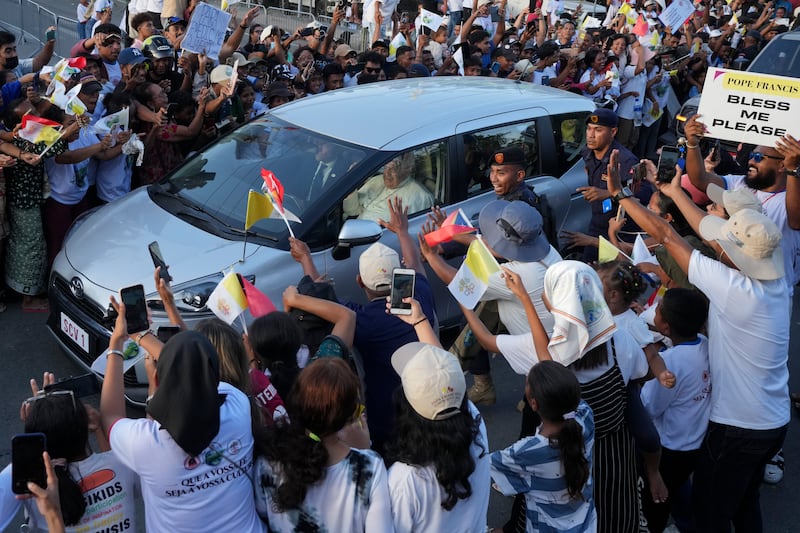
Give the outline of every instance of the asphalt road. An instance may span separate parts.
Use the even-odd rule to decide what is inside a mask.
[[[58,378],[82,374],[81,368],[64,355],[45,327],[46,313],[23,313],[19,303],[11,303],[6,311],[0,314],[0,363],[3,367],[0,378],[0,468],[10,462],[10,438],[23,430],[18,414],[20,402],[30,395],[29,378],[41,379],[43,371],[54,371]],[[766,532],[800,532],[796,516],[797,495],[800,491],[800,423],[793,412],[794,418],[791,423],[785,447],[786,475],[783,482],[775,486],[764,486],[761,490]],[[520,416],[514,407],[522,395],[523,379],[513,373],[502,358],[492,360],[493,373],[498,387],[497,405],[480,408],[486,421],[492,450],[507,446],[518,437]],[[493,491],[490,503],[489,525],[501,525],[509,511],[512,502]],[[800,360],[790,357],[790,369],[792,376],[792,390],[800,390]],[[796,354],[800,337],[800,322],[793,320],[791,353]],[[799,301],[796,298],[794,315],[800,318]],[[18,531],[13,525],[8,531]]]

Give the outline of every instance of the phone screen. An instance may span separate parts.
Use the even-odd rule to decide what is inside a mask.
[[[661,154],[659,159],[658,168],[656,179],[659,182],[671,182],[675,175],[675,166],[677,165],[680,153],[677,147],[669,146],[663,146],[661,150]]]
[[[157,337],[161,342],[166,344],[171,338],[181,331],[179,326],[160,326],[157,331]]]
[[[46,439],[43,433],[18,434],[12,438],[12,491],[16,494],[27,494],[31,492],[27,489],[27,484],[30,480],[44,489],[47,485],[46,471],[42,454],[45,450]]]
[[[500,66],[499,62],[493,62],[490,67],[492,72],[496,74],[498,74],[500,70],[501,66]]]
[[[163,258],[157,241],[153,241],[148,247],[154,267],[161,267],[160,274],[160,278],[168,282],[172,281],[172,278],[168,271],[167,265]]]
[[[409,269],[395,269],[393,272],[390,302],[390,312],[393,314],[411,314],[411,305],[402,301],[405,298],[414,296],[414,290],[415,278],[414,271]]]
[[[127,324],[127,332],[130,334],[148,329],[149,325],[147,314],[147,309],[144,291],[142,284],[121,289],[120,293],[122,301],[125,305],[125,312]]]
[[[94,395],[99,394],[101,390],[100,384],[94,373],[89,373],[78,376],[63,379],[53,384],[44,387],[44,391],[47,393],[59,390],[69,390],[73,392],[76,397],[81,398]]]

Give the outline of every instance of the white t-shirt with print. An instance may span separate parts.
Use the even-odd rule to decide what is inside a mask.
[[[542,300],[542,294],[544,287],[544,276],[548,267],[560,261],[562,256],[551,246],[547,255],[540,261],[531,262],[509,261],[503,266],[519,275],[521,280],[528,292],[545,329],[549,333],[553,331],[554,323],[552,315],[546,308]],[[498,271],[489,276],[487,289],[480,301],[488,301],[497,300],[499,318],[511,335],[516,335],[531,332],[523,305],[507,286],[501,275],[503,271]]]
[[[660,353],[666,365],[675,376],[677,382],[673,388],[665,388],[655,379],[645,383],[641,391],[641,400],[659,433],[662,446],[671,450],[686,451],[697,450],[700,446],[707,429],[711,405],[712,383],[708,360],[708,339],[699,334],[696,341],[677,345]]]
[[[708,322],[709,358],[711,374],[714,380],[710,419],[715,422],[747,429],[760,430],[777,429],[790,421],[790,404],[788,386],[789,375],[787,366],[790,329],[790,296],[784,278],[770,281],[756,280],[694,250],[690,258],[688,275],[689,281],[705,294],[710,302]]]
[[[273,495],[279,484],[280,474],[279,466],[261,458],[256,462],[255,479],[256,506],[259,514],[268,522],[271,533],[294,533],[302,519],[306,531],[351,532],[391,532],[393,529],[386,468],[381,457],[375,451],[352,449],[346,458],[326,469],[323,479],[308,488],[302,508],[280,512],[275,506]]]
[[[134,493],[138,482],[138,476],[118,460],[112,452],[91,454],[87,459],[69,464],[70,473],[80,487],[87,505],[84,515],[76,525],[65,528],[68,533],[101,531],[107,528],[114,528],[121,533],[138,531]],[[25,505],[29,516],[28,525],[30,531],[46,531],[46,520],[39,512],[34,500],[21,501],[16,499],[11,489],[11,464],[0,473],[0,531],[5,531],[21,506]]]
[[[485,424],[481,418],[478,439],[469,448],[475,463],[475,469],[469,477],[469,481],[472,493],[469,498],[458,500],[457,504],[449,511],[445,510],[440,503],[445,499],[445,494],[438,480],[433,466],[420,467],[397,462],[390,467],[388,474],[394,529],[397,533],[437,533],[447,531],[466,533],[482,533],[486,530],[487,514],[491,481],[489,471],[489,450]],[[479,412],[472,402],[468,402],[471,417],[479,416]]]
[[[140,475],[145,511],[146,531],[194,532],[201,531],[232,531],[265,532],[265,527],[256,513],[252,491],[253,459],[253,441],[249,400],[243,393],[228,383],[220,382],[218,392],[226,397],[220,408],[220,430],[210,445],[196,457],[189,457],[157,421],[150,419],[119,419],[110,430],[109,435],[112,451],[124,464]]]
[[[619,328],[623,329],[632,335],[639,345],[643,348],[655,341],[654,334],[649,328],[645,321],[631,309],[627,309],[626,311],[613,317],[615,323]]]

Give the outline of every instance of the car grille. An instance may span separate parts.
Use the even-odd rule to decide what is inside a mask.
[[[105,318],[105,314],[104,309],[88,298],[76,298],[73,294],[68,281],[55,274],[53,282],[53,288],[60,294],[61,298],[68,301],[88,317],[98,324],[104,324]]]
[[[107,319],[105,310],[89,298],[76,298],[73,293],[67,280],[57,274],[53,274],[51,281],[52,300],[54,305],[61,307],[67,306],[74,311],[78,311],[78,316],[72,315],[85,325],[91,325],[91,330],[96,341],[90,344],[91,352],[87,353],[79,349],[74,349],[70,351],[82,360],[87,366],[91,366],[97,356],[107,348],[110,332],[105,326]],[[123,375],[125,386],[142,386],[136,378],[134,369],[131,369]],[[51,327],[55,333],[63,338],[57,324]],[[97,338],[97,329],[108,333],[104,336]]]

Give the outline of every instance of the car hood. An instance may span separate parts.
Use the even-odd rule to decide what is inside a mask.
[[[153,287],[153,265],[147,248],[149,243],[157,241],[176,284],[192,280],[218,272],[230,266],[242,257],[243,242],[224,239],[202,230],[182,220],[152,202],[146,188],[142,187],[128,195],[90,214],[73,229],[64,246],[65,255],[73,268],[93,283],[113,292],[124,286],[142,283],[147,293]],[[256,254],[261,247],[254,244],[247,244],[247,257]]]

